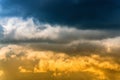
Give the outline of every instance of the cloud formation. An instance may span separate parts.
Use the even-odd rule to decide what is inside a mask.
[[[8,76],[8,78],[13,79],[19,79],[20,75],[18,78],[14,76],[15,75],[10,75],[12,71],[12,74],[16,74],[16,76],[19,75],[23,74],[28,75],[31,73],[37,74],[41,75],[38,73],[45,73],[49,74],[50,72],[50,75],[56,77],[60,77],[60,80],[62,76],[66,75],[67,76],[63,78],[69,78],[74,79],[74,77],[78,77],[78,80],[79,79],[83,79],[88,80],[86,79],[89,78],[92,80],[92,79],[109,80],[116,79],[114,80],[119,80],[120,78],[118,75],[120,74],[120,69],[119,58],[118,58],[115,56],[101,56],[98,54],[86,52],[91,55],[86,56],[76,55],[77,56],[72,56],[68,55],[65,53],[63,53],[51,51],[46,50],[42,51],[38,50],[40,51],[32,50],[34,49],[30,48],[24,46],[13,45],[9,45],[2,47],[0,51],[2,51],[4,48],[6,52],[0,52],[2,54],[6,57],[2,58],[4,57],[0,57],[0,62],[1,66],[0,66],[1,68],[4,72],[4,76]],[[83,73],[87,78],[84,78],[81,76],[82,74]],[[76,76],[74,74],[77,74],[75,73],[80,74],[79,78],[77,75]],[[107,55],[111,53],[109,53],[104,54]],[[17,64],[15,65],[10,65],[12,64]],[[90,78],[90,76],[94,76],[92,77]],[[115,74],[111,73],[114,72]],[[88,73],[89,75],[85,74]],[[116,59],[116,60],[114,59],[115,57]],[[13,76],[11,77],[9,76]],[[7,66],[8,65],[10,66]]]
[[[1,34],[0,32],[1,38],[1,40],[4,42],[15,41],[13,42],[18,41],[18,42],[21,41],[34,41],[32,42],[37,41],[43,41],[50,42],[48,41],[55,42],[69,42],[75,40],[96,40],[110,38],[119,37],[119,31],[103,30],[85,30],[73,28],[69,28],[68,26],[64,26],[56,25],[55,26],[48,24],[43,24],[38,22],[34,22],[33,18],[29,18],[25,20],[23,18],[19,18],[15,17],[13,18],[5,18],[0,20],[1,28],[0,26]]]
[[[120,9],[120,0],[0,0],[0,79],[3,80],[120,80],[120,53],[119,55],[120,49]]]

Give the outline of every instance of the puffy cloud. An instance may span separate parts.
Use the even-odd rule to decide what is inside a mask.
[[[60,25],[53,26],[49,24],[42,24],[38,22],[37,24],[37,22],[35,23],[33,19],[34,18],[29,18],[25,20],[21,18],[16,18],[16,17],[14,18],[5,18],[0,20],[1,27],[2,31],[2,36],[4,37],[1,37],[3,42],[16,41],[16,42],[23,41],[33,41],[31,42],[38,41],[59,42],[59,43],[62,42],[69,42],[73,40],[77,40],[82,39],[82,40],[87,39],[89,40],[94,39],[92,40],[97,39],[101,39],[114,37],[119,36],[118,32],[112,31],[98,30],[85,30],[73,28],[69,28],[66,26],[58,26]],[[114,34],[112,33],[114,32]]]
[[[20,72],[24,73],[25,71],[25,73],[29,72],[33,72],[32,71],[24,69],[21,65],[18,69],[20,70]]]
[[[28,75],[35,74],[33,75],[46,73],[48,77],[48,73],[51,77],[52,75],[52,80],[55,76],[56,80],[59,76],[60,80],[64,75],[68,78],[75,79],[75,75],[78,79],[83,79],[88,80],[89,78],[92,79],[101,79],[106,80],[104,79],[112,80],[111,76],[115,78],[116,80],[120,78],[116,75],[120,75],[120,66],[119,53],[120,49],[119,44],[120,46],[120,42],[119,32],[102,30],[85,30],[73,28],[69,28],[66,26],[54,25],[37,23],[34,22],[33,18],[29,18],[25,20],[21,18],[15,18],[17,17],[14,18],[5,18],[0,20],[1,27],[0,28],[2,36],[1,37],[1,43],[4,42],[4,43],[0,45],[0,69],[4,72],[4,76],[8,76],[8,78],[13,79],[20,79],[23,74]],[[17,43],[15,44],[7,44],[13,42]],[[82,77],[83,74],[87,76],[88,77]],[[6,77],[5,80],[9,80]],[[13,75],[17,74],[16,77]],[[76,76],[79,74],[81,76]],[[115,74],[111,73],[114,72]],[[27,76],[26,79],[28,78]]]
[[[110,75],[116,79],[116,80],[120,78],[116,76],[120,74],[120,69],[119,58],[118,58],[115,56],[104,56],[109,54],[104,54],[106,55],[102,56],[99,54],[92,53],[86,52],[91,55],[87,55],[86,56],[76,55],[72,56],[65,53],[56,52],[47,50],[41,50],[38,51],[26,46],[14,45],[7,45],[9,46],[5,46],[2,48],[9,52],[2,52],[2,54],[6,56],[3,60],[3,58],[0,59],[1,69],[3,69],[3,70],[5,74],[6,75],[10,76],[11,71],[12,71],[13,74],[18,74],[16,75],[25,74],[26,72],[26,76],[28,73],[40,74],[38,73],[50,73],[51,76],[58,77],[65,75],[71,78],[73,79],[75,79],[71,77],[70,76],[73,74],[75,78],[74,74],[77,74],[83,75],[79,73],[81,73],[85,74],[87,78],[91,77],[86,74],[87,73],[93,77],[89,79],[101,79],[106,80],[104,79],[112,80],[110,76],[108,75]],[[16,66],[12,66],[12,64],[16,64]],[[76,76],[80,79],[82,79],[82,77],[80,77]],[[115,73],[117,74],[113,74],[112,71]],[[12,76],[15,78],[14,75],[11,75]],[[113,58],[117,58],[116,60]],[[8,65],[10,66],[5,66]],[[8,55],[9,53],[9,57]],[[85,80],[87,80],[86,78]]]

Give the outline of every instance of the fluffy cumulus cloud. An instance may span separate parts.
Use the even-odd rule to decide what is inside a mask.
[[[85,30],[73,28],[70,28],[67,26],[53,25],[55,26],[48,24],[44,24],[37,22],[39,21],[34,21],[34,19],[33,18],[29,18],[25,20],[23,18],[19,17],[20,18],[15,17],[13,18],[2,18],[0,21],[0,26],[1,24],[0,28],[1,34],[0,32],[1,39],[3,42],[6,41],[25,41],[27,40],[32,41],[36,40],[34,41],[51,41],[58,42],[56,41],[61,42],[69,42],[73,40],[77,40],[82,39],[92,40],[92,39],[94,40],[108,38],[118,37],[119,35],[119,31],[105,30],[88,30],[90,29]]]
[[[69,55],[65,53],[58,52],[47,50],[33,50],[32,48],[23,46],[24,45],[3,45],[3,46],[0,51],[0,53],[2,56],[0,58],[0,62],[1,66],[0,67],[2,71],[0,71],[2,77],[6,80],[9,78],[10,79],[26,79],[31,78],[30,74],[31,76],[32,74],[33,78],[36,77],[35,79],[43,78],[40,75],[38,78],[36,75],[46,74],[46,78],[47,76],[46,80],[53,79],[71,79],[69,78],[77,80],[80,79],[84,79],[86,80],[90,78],[91,80],[95,79],[100,80],[111,80],[116,79],[114,80],[119,80],[120,78],[118,75],[120,75],[120,69],[119,58],[118,58],[115,56],[105,56],[111,54],[111,53],[106,52],[104,56],[94,53],[90,53],[86,51],[86,53],[88,53],[91,55],[87,56],[89,55],[82,56],[79,54],[72,56],[74,55]],[[24,77],[19,77],[22,76],[25,75]],[[2,76],[3,74],[4,71],[4,76]],[[82,75],[83,73],[84,75],[84,76]],[[5,77],[6,75],[7,77],[7,78]],[[28,75],[29,77],[26,76]],[[115,51],[114,53],[116,53]],[[114,75],[113,73],[114,71]],[[3,52],[4,51],[6,52]],[[115,58],[117,59],[114,59]],[[17,76],[14,76],[15,75]],[[87,77],[84,77],[85,76]]]
[[[118,75],[120,75],[120,62],[119,58],[120,44],[120,40],[119,31],[111,30],[94,30],[84,29],[70,28],[67,26],[56,25],[46,24],[41,23],[38,21],[34,20],[34,18],[30,18],[24,19],[21,17],[16,17],[10,18],[6,17],[8,18],[2,18],[0,21],[0,44],[1,42],[0,49],[0,78],[4,80],[23,79],[23,80],[28,79],[41,79],[49,80],[56,79],[60,80],[73,79],[77,80],[80,79],[88,80],[89,79],[94,80],[92,79],[101,80],[119,80],[120,78]],[[32,78],[30,77],[33,76]]]
[[[94,30],[84,29],[70,28],[67,26],[56,25],[44,24],[37,21],[32,18],[24,19],[21,17],[15,17],[11,18],[2,18],[0,21],[0,32],[1,30],[0,36],[1,34],[0,43],[1,43],[0,48],[0,78],[4,80],[8,80],[9,79],[11,80],[16,79],[14,80],[23,79],[23,80],[30,79],[35,79],[51,80],[55,79],[59,80],[63,79],[64,80],[69,79],[80,80],[78,79],[89,80],[87,79],[96,80],[114,80],[112,79],[118,80],[120,79],[119,74],[120,76],[120,62],[119,58],[120,46],[120,40],[119,31],[111,30]]]

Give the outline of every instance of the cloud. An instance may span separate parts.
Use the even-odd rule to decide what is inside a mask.
[[[0,20],[1,27],[1,35],[2,35],[0,39],[1,39],[0,42],[4,44],[11,43],[19,44],[20,43],[25,46],[29,47],[35,50],[50,50],[58,52],[64,52],[68,54],[74,53],[75,54],[80,54],[81,51],[81,55],[89,55],[89,54],[85,52],[92,52],[96,53],[99,52],[101,56],[102,54],[103,56],[106,52],[108,53],[108,52],[115,56],[118,56],[119,50],[119,40],[120,40],[119,36],[120,36],[118,31],[104,30],[85,30],[73,28],[70,28],[66,26],[62,26],[58,25],[54,26],[49,24],[45,24],[34,22],[34,20],[33,18],[29,18],[25,20],[21,18],[13,17],[15,18],[5,18]],[[1,48],[1,52],[7,52],[6,50],[2,49]],[[2,53],[1,56],[3,58],[6,56],[2,56]],[[115,53],[112,51],[116,51]],[[87,47],[87,51],[86,49]],[[107,51],[105,52],[103,51]],[[110,55],[106,55],[108,56]]]
[[[0,79],[5,80],[42,80],[40,79],[47,80],[87,80],[119,80],[120,70],[120,59],[119,61],[120,53],[119,55],[120,49],[120,34],[119,29],[120,24],[119,23],[120,19],[119,15],[120,11],[119,7],[120,5],[118,0],[65,0],[67,1],[61,0],[35,0],[37,1],[29,0],[24,1],[18,0],[0,0],[0,58]]]
[[[34,22],[34,19],[32,18],[25,19],[21,18],[13,17],[15,18],[5,18],[0,20],[1,27],[0,28],[2,36],[0,39],[1,44],[3,43],[4,45],[9,43],[13,44],[12,43],[26,46],[31,48],[34,50],[48,50],[57,52],[61,52],[66,53],[70,55],[74,55],[78,54],[83,55],[88,55],[93,52],[100,55],[104,55],[106,53],[110,53],[110,55],[117,56],[119,55],[119,47],[120,43],[119,42],[120,38],[119,31],[103,30],[87,30],[72,28],[70,28],[66,26],[62,26],[58,25],[54,26],[49,24],[43,24],[38,22]],[[3,47],[1,50],[1,53],[8,52]],[[6,57],[2,55],[4,54],[0,54],[2,58],[4,58]],[[2,47],[1,45],[0,47]],[[87,53],[88,51],[89,53]],[[107,56],[109,56],[108,54]]]
[[[12,41],[16,42],[23,41],[23,42],[26,41],[30,41],[34,42],[34,41],[38,42],[43,41],[48,42],[46,41],[55,42],[69,42],[75,40],[96,40],[108,38],[111,38],[119,36],[118,31],[104,30],[85,30],[73,28],[70,28],[67,26],[53,25],[55,26],[48,24],[43,24],[38,22],[34,22],[34,19],[33,18],[29,18],[25,20],[23,18],[19,18],[16,17],[12,18],[5,18],[0,20],[1,28],[0,26],[1,34],[1,38],[3,42],[7,42]]]
[[[53,24],[64,25],[69,25],[69,27],[72,26],[79,28],[88,29],[118,29],[120,28],[119,25],[120,25],[119,23],[120,19],[119,15],[120,11],[119,7],[120,5],[118,0],[82,0],[65,0],[67,1],[61,0],[43,0],[35,0],[37,1],[31,0],[24,1],[18,0],[2,0],[0,4],[1,4],[1,10],[2,10],[0,14],[3,17],[13,17],[17,16],[26,18],[31,17],[33,17],[39,20],[40,22]]]
[[[14,74],[19,75],[23,74],[26,75],[30,75],[30,73],[34,74],[45,73],[49,74],[50,72],[50,75],[56,77],[60,77],[60,78],[64,75],[65,75],[71,78],[74,79],[75,75],[76,73],[81,75],[79,77],[76,75],[79,79],[82,79],[82,73],[88,78],[93,79],[103,79],[103,80],[107,79],[112,80],[110,76],[108,75],[110,75],[116,79],[116,80],[120,78],[116,76],[120,74],[120,69],[119,58],[115,57],[117,56],[101,56],[100,54],[91,53],[87,52],[87,53],[91,54],[86,56],[76,55],[72,56],[65,53],[56,52],[47,50],[42,51],[42,50],[37,51],[25,46],[15,45],[7,45],[2,48],[7,50],[5,51],[9,51],[7,52],[1,53],[6,56],[4,59],[0,58],[1,69],[4,71],[4,75],[9,77],[10,76],[11,76],[15,79],[19,79],[20,76],[16,78],[14,75]],[[74,75],[74,77],[70,77],[72,75]],[[114,57],[117,59],[115,61]],[[16,64],[17,65],[12,65],[12,64]],[[107,53],[104,55],[108,55]],[[94,76],[92,77],[90,78],[90,76]],[[87,75],[88,73],[89,75],[89,76]],[[114,72],[115,74],[112,73]],[[12,75],[11,73],[12,71]],[[86,78],[85,80],[87,80]],[[8,65],[10,66],[7,66]]]

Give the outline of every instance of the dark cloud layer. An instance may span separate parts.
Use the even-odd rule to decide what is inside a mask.
[[[3,16],[18,16],[31,17],[35,17],[33,18],[38,19],[42,22],[48,22],[46,23],[56,24],[65,25],[74,26],[72,25],[79,27],[77,28],[92,29],[118,29],[120,25],[119,20],[120,22],[120,15],[119,17],[120,9],[120,5],[118,0],[3,0],[5,1],[1,1],[1,11],[0,15]]]

